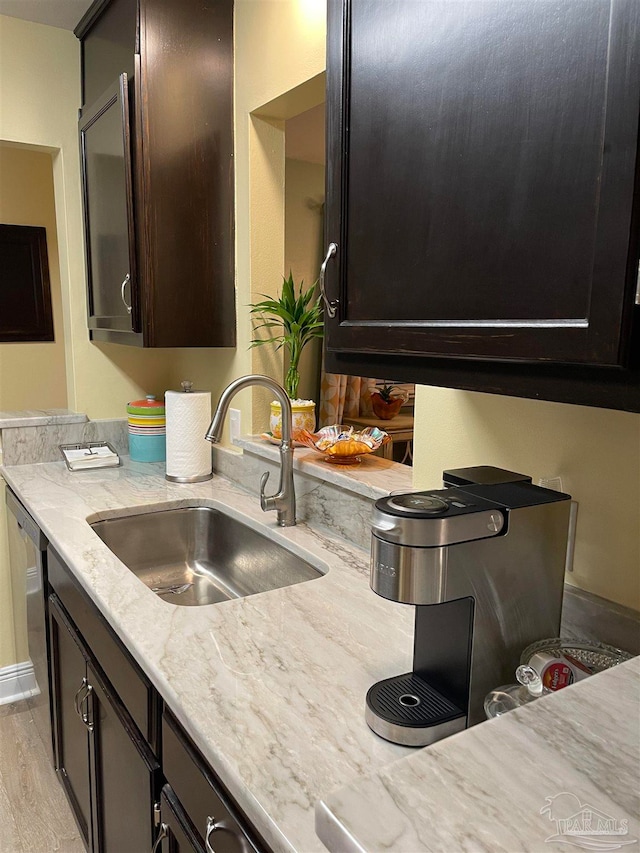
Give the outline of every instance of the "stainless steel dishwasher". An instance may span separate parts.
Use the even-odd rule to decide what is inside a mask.
[[[21,670],[18,676],[20,688],[24,694],[40,737],[53,763],[48,657],[48,642],[46,624],[46,550],[48,542],[36,523],[12,491],[6,486],[6,503],[9,511],[7,517],[12,584],[19,586],[14,591],[14,601],[25,599],[29,655],[33,670],[28,666]]]

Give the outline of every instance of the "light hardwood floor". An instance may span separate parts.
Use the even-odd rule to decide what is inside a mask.
[[[0,707],[0,853],[84,853],[84,847],[61,785],[57,778],[26,704],[21,702]]]

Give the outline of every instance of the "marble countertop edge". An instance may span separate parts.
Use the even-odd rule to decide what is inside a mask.
[[[41,410],[0,411],[0,430],[25,427],[45,426],[78,423],[84,423],[88,421],[87,415],[64,409],[45,409]]]

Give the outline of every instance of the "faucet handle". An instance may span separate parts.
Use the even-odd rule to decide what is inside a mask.
[[[262,474],[260,482],[260,503],[262,511],[269,511],[275,508],[275,502],[273,497],[269,497],[265,495],[266,485],[271,473],[267,471]]]

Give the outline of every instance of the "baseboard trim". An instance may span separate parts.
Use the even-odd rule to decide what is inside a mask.
[[[32,662],[28,660],[17,664],[8,665],[0,669],[0,705],[7,704],[27,699],[40,693],[36,680]]]

